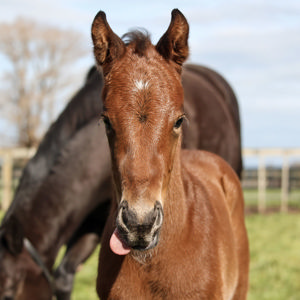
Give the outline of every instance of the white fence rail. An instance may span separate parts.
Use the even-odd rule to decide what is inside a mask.
[[[265,212],[266,208],[266,198],[267,180],[266,163],[266,159],[272,157],[277,157],[281,158],[281,204],[280,208],[281,212],[285,212],[288,210],[289,188],[289,179],[290,159],[296,157],[300,159],[300,148],[269,148],[251,149],[247,148],[243,150],[243,156],[244,158],[252,156],[257,157],[258,161],[258,184],[257,182],[258,190],[258,211],[261,213]]]
[[[258,191],[258,211],[262,213],[266,210],[266,197],[267,181],[266,162],[266,158],[273,157],[280,157],[282,162],[281,171],[281,211],[284,212],[288,210],[289,188],[289,178],[290,158],[298,157],[300,162],[300,148],[288,148],[284,149],[280,148],[256,149],[245,148],[243,151],[243,158],[252,157],[256,157],[258,160],[258,177],[257,181]],[[0,209],[5,210],[9,207],[13,194],[13,171],[14,161],[18,159],[28,159],[33,156],[36,150],[32,148],[31,149],[23,148],[0,148],[1,184],[0,192],[2,193],[1,198],[2,199]]]
[[[2,194],[1,209],[6,211],[10,204],[12,198],[13,188],[12,190],[13,184],[13,171],[14,161],[17,159],[27,159],[31,158],[34,154],[37,149],[29,148],[0,148],[1,170]]]

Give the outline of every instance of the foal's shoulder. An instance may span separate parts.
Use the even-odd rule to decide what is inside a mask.
[[[183,165],[193,172],[200,173],[205,173],[206,177],[210,175],[216,177],[226,174],[238,178],[235,172],[232,168],[224,159],[217,155],[213,153],[207,151],[201,150],[182,150],[181,157]]]
[[[210,185],[218,186],[223,192],[225,196],[228,200],[230,202],[234,199],[243,197],[242,192],[240,181],[237,175],[231,166],[221,157],[213,153],[207,151],[201,150],[183,150],[181,154],[181,159],[183,167],[184,172],[189,173],[195,180],[194,182],[198,181],[205,186],[212,186]],[[185,176],[183,173],[183,179]],[[232,203],[228,204],[232,206]],[[232,198],[230,200],[227,198]]]
[[[243,199],[242,191],[240,181],[237,175],[230,165],[222,158],[215,154],[206,151],[200,150],[183,150],[181,154],[183,169],[185,174],[183,174],[183,180],[192,176],[194,179],[194,183],[198,182],[201,185],[206,187],[210,189],[218,187],[219,190],[221,190],[226,200],[228,206],[232,208],[236,206],[236,201],[241,202],[240,200]]]

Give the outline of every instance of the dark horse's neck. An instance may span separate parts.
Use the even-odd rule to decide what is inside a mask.
[[[87,137],[87,129],[95,128],[99,131],[97,127],[97,121],[101,107],[99,96],[103,81],[100,74],[93,68],[90,73],[83,88],[75,95],[55,122],[47,132],[35,155],[28,163],[23,173],[12,203],[3,220],[3,225],[12,216],[17,219],[24,232],[24,237],[29,239],[41,255],[50,258],[55,256],[57,249],[74,232],[74,226],[68,226],[71,219],[75,219],[77,213],[75,210],[87,211],[86,204],[81,204],[72,201],[76,196],[75,184],[83,193],[83,189],[87,187],[81,178],[83,171],[75,167],[80,153],[88,152],[80,149],[82,144],[87,145],[92,142]],[[89,198],[89,191],[84,195]],[[92,180],[91,185],[96,185]],[[73,161],[69,156],[73,155]],[[72,182],[69,178],[74,178]],[[74,203],[74,208],[70,207]]]
[[[22,220],[26,227],[25,230],[26,237],[35,245],[41,254],[50,259],[54,258],[60,246],[67,242],[82,223],[95,208],[106,200],[110,198],[110,160],[107,142],[104,138],[104,126],[97,126],[98,118],[96,118],[77,133],[73,140],[66,146],[62,152],[61,163],[57,164],[53,169],[53,173],[49,174],[36,194],[28,206],[24,208],[21,208],[17,211],[26,210],[23,215]],[[90,151],[91,147],[93,149],[102,149],[102,151]],[[83,149],[81,145],[87,145]]]

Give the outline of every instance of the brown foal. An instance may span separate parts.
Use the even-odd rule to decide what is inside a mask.
[[[188,55],[188,40],[189,26],[181,11],[174,9],[169,27],[156,46],[152,45],[148,36],[140,32],[132,32],[126,35],[126,43],[112,31],[103,12],[99,12],[95,18],[92,27],[92,35],[95,57],[104,74],[103,105],[103,117],[111,153],[115,199],[103,235],[99,264],[97,287],[98,294],[101,299],[229,299],[246,299],[248,284],[249,254],[247,234],[245,229],[243,195],[238,177],[228,164],[219,157],[204,151],[190,151],[181,149],[182,127],[185,117],[183,109],[183,90],[181,82],[181,67]]]

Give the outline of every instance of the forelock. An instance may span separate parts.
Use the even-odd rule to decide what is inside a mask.
[[[147,50],[151,44],[151,40],[150,35],[146,30],[135,30],[125,34],[122,38],[127,47],[129,45],[134,47],[134,51],[137,55],[142,56],[146,55]]]

